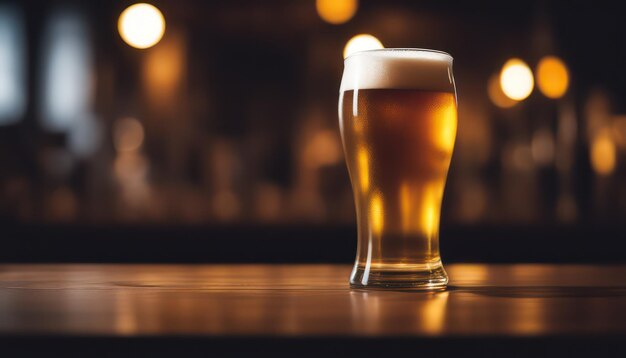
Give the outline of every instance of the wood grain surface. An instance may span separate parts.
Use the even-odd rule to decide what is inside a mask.
[[[449,289],[440,292],[376,291],[351,290],[347,284],[350,267],[345,265],[111,265],[52,264],[48,265],[0,265],[0,335],[49,334],[68,336],[118,336],[122,337],[196,335],[221,337],[230,336],[288,337],[333,336],[379,337],[406,336],[426,337],[501,336],[526,337],[562,335],[620,335],[626,332],[626,266],[556,265],[499,265],[459,264],[446,266],[451,279]]]

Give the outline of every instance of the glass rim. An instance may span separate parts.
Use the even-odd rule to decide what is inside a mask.
[[[351,54],[346,57],[344,61],[354,56],[359,55],[365,55],[371,53],[386,53],[384,52],[391,53],[395,52],[402,53],[400,52],[415,53],[432,53],[442,55],[447,57],[453,60],[453,56],[444,51],[432,49],[420,48],[383,48],[381,49],[375,49],[358,51]]]

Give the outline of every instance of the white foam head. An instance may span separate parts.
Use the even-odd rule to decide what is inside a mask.
[[[344,64],[344,70],[340,92],[357,89],[413,89],[448,92],[455,92],[452,70],[453,58],[448,54],[440,51],[417,49],[383,49],[358,52],[346,58]]]

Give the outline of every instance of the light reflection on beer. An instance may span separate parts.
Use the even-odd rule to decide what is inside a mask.
[[[365,148],[361,147],[358,150],[357,158],[358,164],[358,175],[361,189],[365,194],[369,189],[369,164],[368,153]]]
[[[436,231],[438,227],[438,203],[437,199],[438,189],[433,183],[429,183],[429,185],[424,186],[422,195],[423,195],[421,203],[422,204],[421,211],[421,224],[420,226],[428,238],[431,237]],[[429,247],[432,240],[429,240]]]
[[[370,208],[369,212],[370,216],[371,229],[374,234],[378,235],[382,232],[384,225],[384,214],[383,201],[382,197],[380,193],[373,193],[370,203]]]
[[[355,133],[357,133],[362,134],[364,130],[364,125],[363,120],[359,119],[360,118],[356,118],[353,120],[353,124]],[[357,116],[358,115],[358,108],[354,109],[353,107],[353,113],[357,113],[357,114],[354,115]],[[355,101],[355,105],[358,104],[358,100],[356,103]]]
[[[400,186],[399,196],[401,219],[401,223],[402,233],[407,234],[411,232],[411,223],[413,222],[412,207],[413,200],[412,199],[410,184],[406,182],[402,182]]]
[[[403,182],[400,186],[399,196],[402,232],[406,234],[412,233],[415,234],[423,234],[430,237],[436,233],[438,229],[439,199],[441,188],[436,182],[426,183],[417,183],[412,185],[407,182]]]
[[[442,106],[442,107],[437,114],[438,121],[436,121],[436,127],[433,133],[435,134],[434,138],[436,138],[437,144],[443,151],[451,152],[454,146],[456,136],[457,124],[457,109],[453,106]]]

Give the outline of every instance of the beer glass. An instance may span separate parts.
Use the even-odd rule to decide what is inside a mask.
[[[448,279],[440,258],[438,233],[442,198],[456,135],[457,123],[456,91],[452,70],[452,57],[444,52],[420,49],[383,49],[358,52],[345,59],[339,102],[339,120],[344,152],[351,180],[356,209],[358,236],[356,261],[350,278],[351,287],[359,288],[444,289]]]

